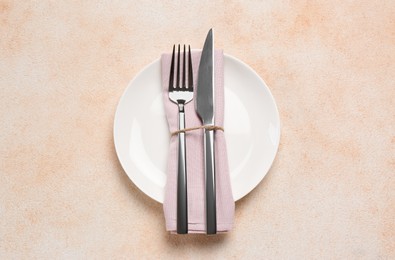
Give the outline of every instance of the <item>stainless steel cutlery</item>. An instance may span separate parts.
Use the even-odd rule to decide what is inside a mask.
[[[202,52],[199,67],[195,104],[195,109],[202,122],[203,126],[215,127],[214,104],[214,42],[213,31],[211,28],[206,38]],[[169,88],[169,99],[178,106],[178,111],[179,117],[178,126],[179,130],[185,129],[185,105],[193,99],[193,76],[191,54],[190,46],[188,49],[188,57],[186,57],[186,50],[184,45],[182,56],[182,65],[181,60],[180,44],[178,46],[177,59],[175,53],[175,45],[173,49],[170,70],[168,90]],[[205,179],[206,229],[206,234],[217,234],[216,199],[215,153],[215,147],[214,132],[213,128],[204,128],[204,165]],[[178,132],[178,162],[177,185],[177,234],[188,234],[188,213],[187,190],[187,176],[186,145],[185,132]]]
[[[178,45],[177,62],[175,59],[175,45],[173,48],[169,80],[169,99],[176,104],[177,104],[179,117],[178,126],[179,130],[185,129],[185,113],[184,106],[193,99],[193,79],[191,54],[190,45],[188,49],[188,58],[186,58],[185,44],[184,46],[182,56],[182,68],[181,70],[180,57],[181,56],[180,49],[180,45]],[[183,132],[178,133],[178,164],[177,187],[177,234],[188,234],[188,214],[187,191],[186,142],[184,131]],[[186,71],[186,64],[188,64],[188,67]],[[186,72],[189,75],[186,77]]]
[[[211,28],[206,38],[202,52],[199,67],[197,89],[195,107],[197,113],[201,119],[204,126],[215,126],[214,105],[214,42],[213,31]],[[207,234],[217,234],[216,208],[216,190],[215,167],[215,155],[214,134],[214,130],[206,129],[205,128],[204,133],[205,182],[206,188],[205,190],[206,194],[206,212]]]

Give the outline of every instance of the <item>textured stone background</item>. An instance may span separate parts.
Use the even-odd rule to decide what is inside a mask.
[[[265,259],[395,259],[395,1],[276,1],[129,1],[0,1],[0,258],[116,258],[125,257],[138,259],[183,257],[189,259],[226,258]],[[216,29],[216,46],[247,63],[263,77],[271,89],[279,108],[282,125],[281,144],[274,165],[264,180],[254,191],[237,203],[235,228],[229,235],[213,237],[197,236],[177,237],[166,233],[161,205],[149,199],[130,182],[117,160],[112,135],[113,119],[117,103],[126,86],[136,73],[175,43],[186,42],[199,47],[209,27]]]

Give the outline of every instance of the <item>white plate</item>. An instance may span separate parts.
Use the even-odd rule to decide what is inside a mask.
[[[224,64],[225,108],[225,135],[227,140],[228,154],[233,195],[235,200],[242,198],[257,186],[269,170],[274,159],[278,148],[280,135],[280,123],[279,116],[275,101],[269,89],[264,82],[248,65],[229,55],[225,55]],[[159,58],[142,70],[129,84],[119,102],[115,116],[114,125],[114,139],[116,151],[121,164],[126,173],[139,189],[155,200],[162,203],[164,199],[164,188],[166,181],[166,167],[169,142],[169,132],[163,108],[160,61]]]

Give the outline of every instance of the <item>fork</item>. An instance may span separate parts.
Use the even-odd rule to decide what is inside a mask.
[[[169,81],[169,99],[178,106],[178,115],[179,113],[178,126],[179,130],[185,129],[185,105],[193,99],[193,78],[191,52],[190,46],[188,46],[188,76],[186,79],[186,57],[185,44],[183,47],[182,78],[180,82],[180,45],[178,45],[176,71],[176,75],[174,74],[175,60],[175,45],[173,45],[173,49],[171,63]],[[177,234],[188,234],[188,229],[187,185],[186,152],[186,147],[185,132],[180,132],[178,135],[178,162],[177,185]],[[174,82],[174,76],[175,78],[175,85]]]

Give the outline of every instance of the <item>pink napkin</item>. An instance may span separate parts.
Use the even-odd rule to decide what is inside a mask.
[[[205,192],[204,160],[203,141],[203,129],[186,132],[187,177],[188,203],[188,233],[206,233]],[[233,225],[235,204],[232,193],[230,179],[225,138],[223,131],[215,131],[216,175],[217,217],[217,232],[225,232],[231,230]],[[165,196],[163,205],[166,224],[166,229],[171,232],[176,232],[177,190],[177,168],[178,136],[171,136],[170,143],[167,170],[167,181],[165,189]],[[215,125],[223,127],[224,117],[224,85],[223,50],[215,50]],[[178,106],[170,101],[168,95],[168,87],[171,57],[171,53],[161,55],[162,79],[163,94],[165,110],[169,127],[169,132],[177,131],[178,123]],[[186,128],[201,126],[202,122],[196,113],[194,104],[195,100],[193,100],[185,106],[186,122]],[[201,51],[192,51],[193,76],[195,91],[194,99],[196,98],[197,80],[197,73],[200,61]]]

